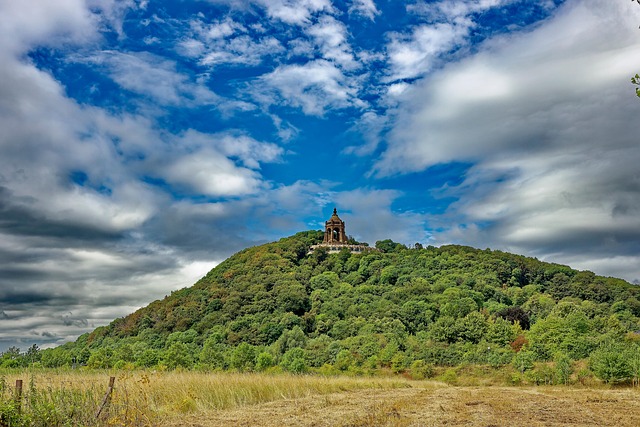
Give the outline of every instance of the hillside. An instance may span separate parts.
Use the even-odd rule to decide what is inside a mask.
[[[375,244],[383,251],[358,254],[317,251],[307,256],[309,246],[322,240],[322,232],[308,231],[268,244],[245,249],[224,261],[191,287],[180,290],[133,313],[61,347],[43,352],[42,365],[57,366],[74,362],[96,367],[124,366],[250,370],[281,369],[300,373],[308,370],[368,372],[383,369],[429,377],[434,367],[461,365],[513,366],[522,373],[542,369],[542,362],[568,363],[589,358],[591,370],[606,381],[634,377],[632,360],[640,358],[637,342],[640,328],[640,289],[622,280],[576,271],[569,267],[503,252],[458,246],[408,248],[387,240]],[[614,378],[598,372],[599,362],[614,354],[624,357],[624,370]]]

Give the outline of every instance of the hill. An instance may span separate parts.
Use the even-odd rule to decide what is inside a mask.
[[[515,366],[519,372],[541,370],[544,362],[568,363],[589,358],[591,369],[605,380],[632,378],[633,356],[640,360],[638,345],[640,322],[640,289],[624,281],[508,253],[460,246],[409,248],[388,240],[375,244],[381,251],[329,254],[320,249],[308,255],[309,247],[321,241],[323,232],[309,230],[270,244],[245,249],[225,260],[191,287],[180,290],[61,347],[43,352],[41,363],[47,367],[76,363],[97,367],[124,366],[250,370],[281,369],[300,373],[308,370],[365,372],[385,369],[397,372],[409,371],[418,376],[430,376],[434,367],[461,365]],[[613,376],[597,372],[612,354],[624,355],[624,369]]]

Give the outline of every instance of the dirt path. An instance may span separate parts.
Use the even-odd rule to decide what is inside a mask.
[[[169,423],[164,426],[179,426],[202,427],[223,426],[227,427],[252,426],[358,427],[371,426],[465,426],[476,427],[509,426],[545,427],[566,426],[640,426],[640,392],[632,390],[602,390],[559,388],[451,387],[440,385],[429,385],[418,387],[388,390],[362,390],[271,402],[242,408],[188,416],[177,422]]]

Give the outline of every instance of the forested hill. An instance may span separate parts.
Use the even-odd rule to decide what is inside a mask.
[[[636,340],[640,326],[640,289],[622,280],[576,271],[569,267],[503,252],[459,246],[408,248],[388,240],[375,243],[380,250],[353,255],[347,251],[331,255],[320,249],[308,255],[309,246],[322,240],[322,231],[308,231],[264,245],[245,249],[224,261],[191,287],[176,292],[60,348],[44,351],[42,363],[50,367],[74,361],[94,367],[129,366],[199,367],[216,369],[263,370],[272,366],[298,372],[316,368],[342,370],[370,370],[389,368],[397,372],[427,365],[486,364],[496,366],[511,364],[519,357],[531,363],[563,357],[568,360],[584,359],[606,347],[629,348]]]

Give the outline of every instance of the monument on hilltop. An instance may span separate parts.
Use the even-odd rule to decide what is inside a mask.
[[[377,250],[365,244],[350,243],[346,233],[345,222],[338,216],[336,208],[334,208],[333,213],[329,220],[325,222],[325,230],[323,240],[321,244],[311,246],[310,253],[319,248],[325,248],[328,253],[336,253],[345,249],[351,252],[359,252]]]
[[[337,214],[337,210],[338,209],[334,208],[333,213],[330,219],[325,222],[325,231],[324,235],[323,244],[348,244],[348,239],[346,235],[345,228],[345,223],[341,220]]]

